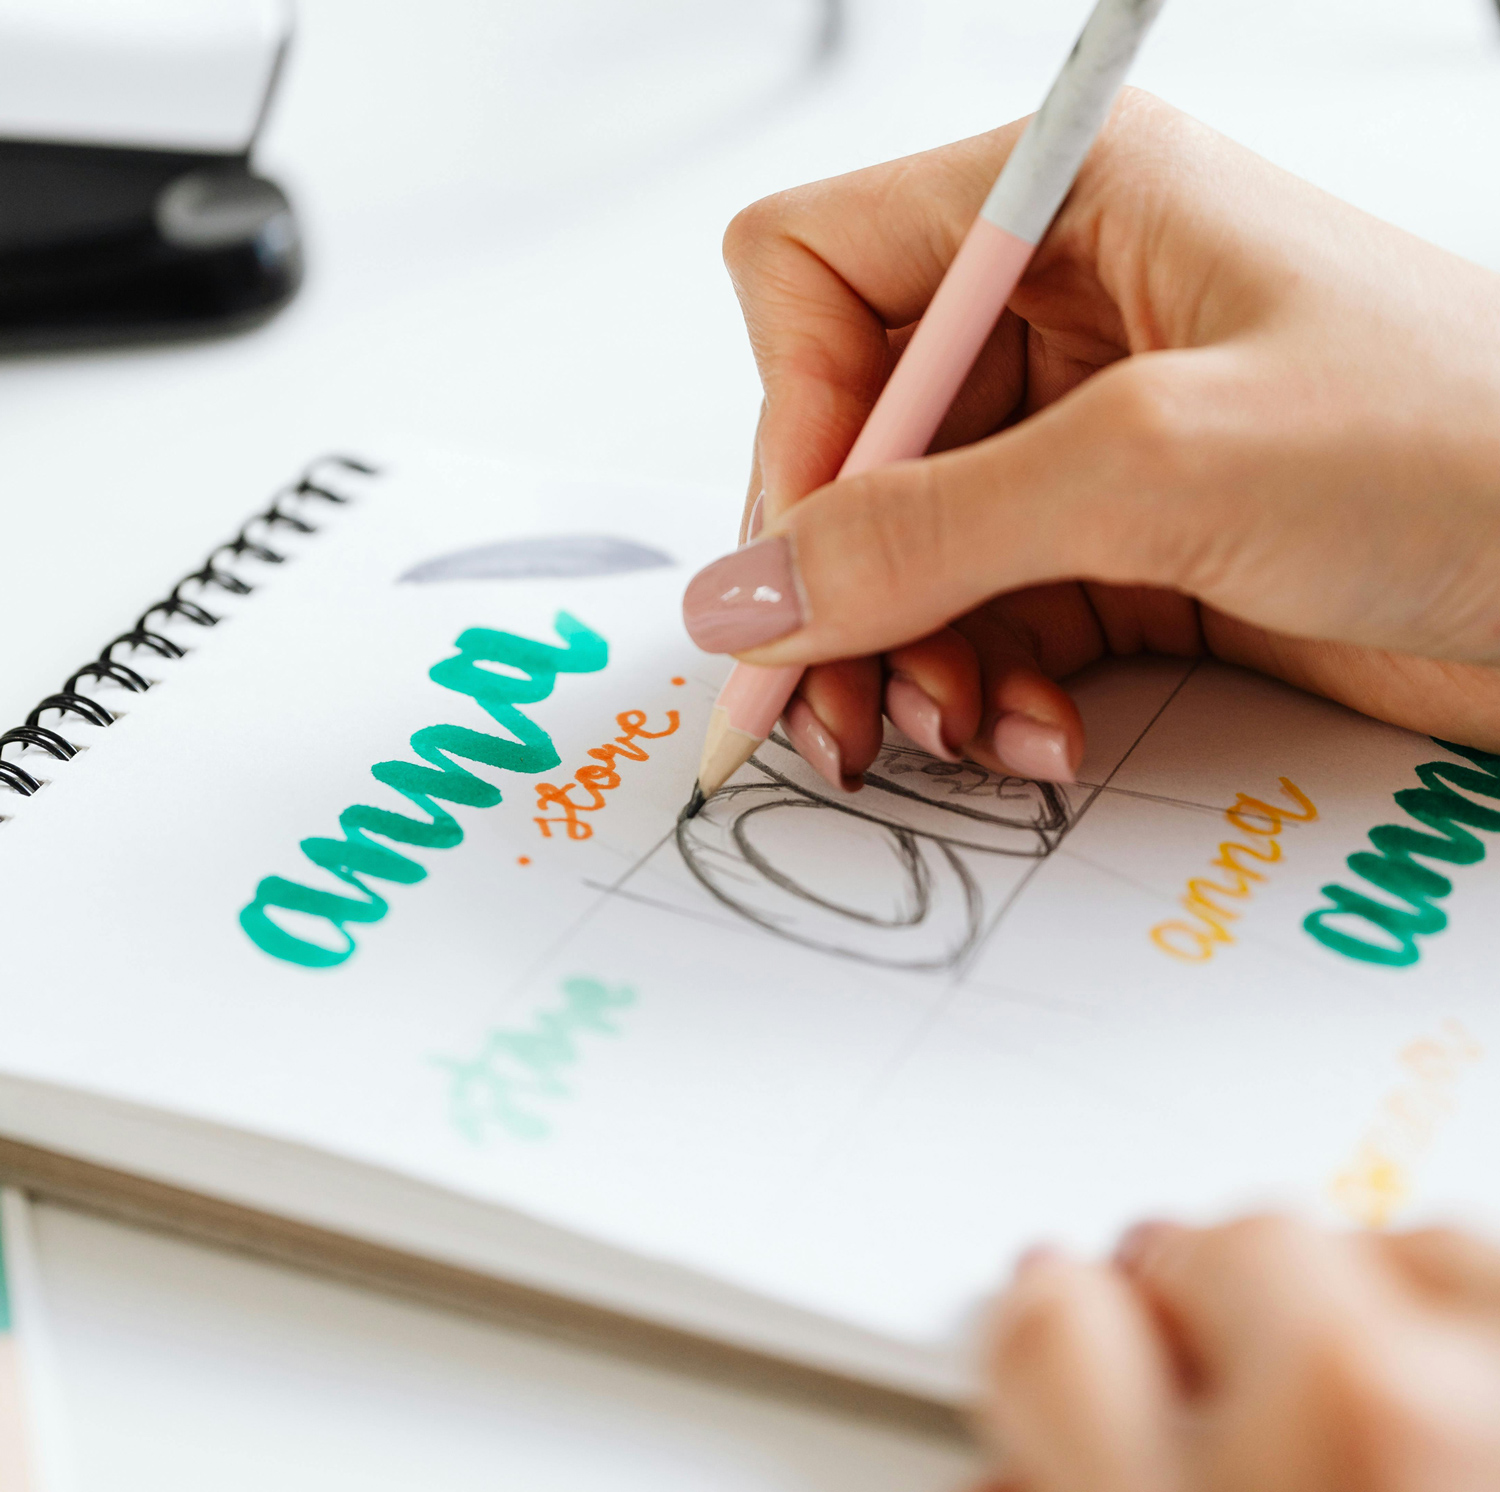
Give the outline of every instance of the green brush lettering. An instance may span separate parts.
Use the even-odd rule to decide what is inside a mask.
[[[1486,807],[1464,794],[1500,799],[1500,756],[1434,738],[1437,744],[1474,765],[1467,767],[1446,760],[1422,764],[1415,771],[1423,787],[1399,790],[1394,803],[1429,833],[1405,823],[1379,825],[1368,834],[1376,853],[1362,850],[1347,857],[1348,868],[1371,888],[1385,893],[1389,900],[1335,883],[1320,888],[1330,904],[1312,911],[1303,921],[1304,929],[1323,946],[1350,959],[1388,967],[1403,967],[1416,963],[1422,954],[1416,939],[1441,932],[1448,924],[1448,914],[1434,903],[1452,893],[1452,879],[1415,858],[1464,867],[1484,860],[1487,846],[1470,829],[1500,833],[1500,810]],[[1373,939],[1347,927],[1349,921],[1364,921]]]
[[[558,765],[559,757],[548,734],[517,707],[547,698],[560,673],[591,673],[606,667],[609,652],[604,639],[562,611],[553,622],[563,647],[489,629],[468,629],[456,640],[457,654],[433,666],[428,676],[442,687],[473,698],[507,733],[508,738],[445,723],[421,729],[410,738],[411,749],[426,765],[405,761],[382,761],[371,768],[372,777],[408,800],[423,818],[369,805],[357,804],[339,814],[340,838],[308,838],[300,846],[306,858],[351,889],[349,896],[276,876],[261,879],[254,900],[240,911],[240,924],[255,945],[279,960],[309,968],[330,968],[346,962],[357,946],[349,925],[380,921],[389,905],[363,878],[408,885],[426,878],[425,866],[369,836],[425,849],[448,849],[463,841],[463,828],[438,801],[485,809],[502,801],[501,790],[458,764],[460,759],[511,772],[535,774]],[[322,919],[333,933],[333,945],[289,933],[270,914],[277,909]]]

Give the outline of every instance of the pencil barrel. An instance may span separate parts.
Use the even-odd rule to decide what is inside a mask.
[[[1099,0],[1054,84],[1003,168],[982,210],[982,218],[1032,244],[1039,243],[1061,205],[1112,108],[1138,50],[1165,0]]]

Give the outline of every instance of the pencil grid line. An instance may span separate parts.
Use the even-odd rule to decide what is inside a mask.
[[[1204,812],[1217,816],[1226,811],[1226,805],[1212,805],[1190,800],[1100,784],[1081,783],[1080,785],[1094,789],[1098,793],[1105,793],[1184,809]]]
[[[919,1048],[955,1000],[980,952],[985,948],[1032,880],[1061,848],[1068,835],[1095,804],[1198,669],[1201,659],[1193,661],[1117,762],[1102,784],[1094,786],[1080,809],[1060,833],[1056,842],[1030,866],[1006,897],[989,924],[955,968],[944,990],[936,999],[839,1122],[834,1125],[798,1174],[799,1186],[813,1178],[857,1118],[867,1112]]]
[[[582,883],[591,889],[699,922],[744,936],[751,935],[740,923],[715,917],[636,892],[617,887],[611,888],[585,878]]]
[[[987,945],[1042,867],[1061,849],[1066,838],[1106,791],[1132,792],[1113,788],[1112,782],[1195,673],[1200,663],[1194,660],[1100,784],[1083,784],[1091,789],[1079,810],[1011,889],[981,935],[952,972],[945,987],[841,1120],[835,1124],[788,1185],[787,1193],[815,1174],[855,1120],[869,1109],[915,1053],[954,1001],[980,951]],[[586,879],[581,882],[598,896],[507,990],[508,998],[515,996],[617,896],[720,927],[724,924],[683,907],[625,890],[626,885],[675,836],[675,824],[607,885]],[[1205,805],[1188,803],[1183,806],[1209,808]]]
[[[675,833],[675,826],[668,830],[641,856],[623,871],[618,879],[610,886],[597,888],[600,893],[528,967],[526,971],[514,979],[506,986],[503,998],[508,1002],[527,989],[540,972],[609,902],[610,897],[619,891],[626,881],[669,841]],[[596,884],[584,881],[592,889],[596,889]]]
[[[1371,988],[1369,977],[1357,971],[1324,964],[1316,957],[1291,944],[1284,944],[1256,932],[1241,928],[1234,933],[1234,941],[1284,956],[1324,975],[1331,975],[1360,990]],[[1141,881],[1113,867],[1071,849],[1060,851],[1065,857],[1115,879],[1135,890],[1163,904],[1164,909],[1178,905],[1168,893]]]
[[[1076,814],[1071,817],[1046,855],[1033,866],[1001,904],[989,925],[975,943],[958,975],[962,978],[1014,907],[1021,893],[1052,857],[1064,848],[1067,839],[1106,791],[1127,791],[1112,788],[1112,782],[1198,669],[1201,660],[1194,660],[1116,763],[1103,782],[1093,787]]]

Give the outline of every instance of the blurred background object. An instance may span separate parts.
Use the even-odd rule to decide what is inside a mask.
[[[279,75],[290,35],[290,10],[283,0],[0,0],[0,346],[10,349],[188,335],[237,329],[273,314],[295,293],[302,272],[298,234],[288,201],[277,186],[252,171],[250,154]]]

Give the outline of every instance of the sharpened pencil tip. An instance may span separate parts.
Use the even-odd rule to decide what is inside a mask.
[[[687,820],[696,817],[706,803],[706,797],[699,784],[695,781],[692,795],[680,814],[679,821]]]

